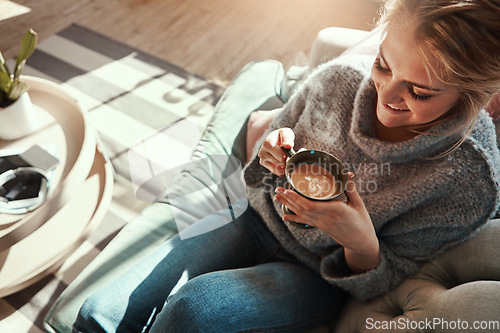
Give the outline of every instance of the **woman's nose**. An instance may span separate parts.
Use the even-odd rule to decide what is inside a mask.
[[[379,96],[384,104],[396,104],[400,103],[404,101],[403,94],[402,96],[403,91],[402,87],[399,83],[392,79],[387,78],[380,87],[379,92]]]

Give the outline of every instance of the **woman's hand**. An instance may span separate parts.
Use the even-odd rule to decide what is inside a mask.
[[[349,202],[343,202],[334,200],[328,201],[316,201],[308,199],[302,196],[295,191],[278,187],[276,190],[275,200],[283,204],[297,215],[289,214],[283,216],[283,220],[292,221],[306,224],[317,227],[327,233],[338,243],[344,246],[345,257],[348,265],[353,272],[359,273],[367,271],[376,267],[379,263],[379,245],[371,219],[362,199],[356,189],[353,180],[352,182],[353,173],[348,173],[349,179],[346,194]]]
[[[285,166],[287,155],[280,147],[284,147],[289,149],[293,148],[295,136],[293,130],[289,128],[281,128],[271,132],[264,141],[259,151],[258,156],[260,159],[260,164],[270,171],[274,174],[280,177],[284,176]]]

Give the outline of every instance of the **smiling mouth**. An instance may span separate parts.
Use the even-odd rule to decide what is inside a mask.
[[[390,109],[397,111],[411,111],[408,109],[402,109],[394,107],[388,104],[386,104],[384,105]]]

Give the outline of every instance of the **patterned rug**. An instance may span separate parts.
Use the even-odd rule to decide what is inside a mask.
[[[78,274],[109,242],[126,223],[130,221],[150,203],[137,198],[134,190],[133,175],[129,167],[128,152],[139,142],[167,129],[172,124],[185,120],[191,125],[191,131],[201,131],[209,121],[213,113],[213,107],[222,93],[224,88],[167,62],[77,25],[73,25],[40,43],[22,74],[41,77],[60,84],[77,100],[81,108],[88,112],[89,118],[101,141],[101,145],[111,161],[116,173],[112,201],[105,217],[99,227],[58,271],[24,290],[0,299],[0,333],[44,332],[42,321],[51,305],[65,288]],[[180,144],[177,149],[190,150],[189,145]],[[189,150],[185,155],[191,155]]]

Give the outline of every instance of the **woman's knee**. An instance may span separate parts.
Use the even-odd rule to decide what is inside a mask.
[[[106,298],[99,297],[99,295],[93,295],[86,299],[79,311],[77,318],[73,326],[73,332],[110,332],[116,330],[116,325],[113,325],[111,318],[106,312],[110,304],[106,304]],[[112,325],[115,328],[112,330]]]
[[[227,311],[227,293],[224,298],[225,291],[221,289],[221,285],[206,276],[202,275],[191,280],[176,292],[168,298],[166,303],[154,322],[151,332],[193,332],[202,331],[209,327],[214,330],[223,329],[222,325],[227,322],[227,316],[230,315]]]
[[[80,309],[76,320],[73,326],[73,333],[78,332],[90,332],[94,333],[105,332],[115,332],[120,331],[125,332],[130,331],[139,332],[143,329],[145,322],[142,316],[147,316],[147,308],[144,307],[141,316],[139,316],[131,310],[130,305],[126,298],[116,293],[113,288],[105,288],[92,294],[85,300]]]

